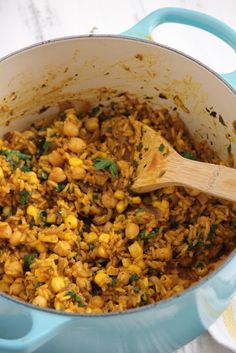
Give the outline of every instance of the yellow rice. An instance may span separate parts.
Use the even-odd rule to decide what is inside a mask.
[[[148,104],[129,99],[124,96],[120,103],[108,102],[107,106],[98,106],[79,114],[72,106],[52,118],[37,121],[23,132],[16,131],[6,134],[0,144],[0,290],[24,301],[43,307],[70,312],[95,313],[121,311],[157,302],[181,292],[216,268],[235,247],[236,206],[232,203],[210,197],[197,191],[176,187],[169,187],[144,195],[134,195],[130,189],[136,166],[132,159],[135,146],[135,139],[132,122],[137,119],[159,131],[183,156],[213,163],[223,163],[205,143],[197,143],[193,141],[176,111],[169,112],[164,109],[153,111]],[[232,157],[229,150],[228,166],[232,166]]]

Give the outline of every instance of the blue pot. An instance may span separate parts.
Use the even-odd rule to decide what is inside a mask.
[[[236,291],[236,257],[234,252],[228,258],[224,264],[200,282],[181,294],[155,304],[124,312],[100,315],[78,315],[37,308],[29,304],[23,303],[4,294],[0,294],[0,352],[36,352],[51,353],[55,352],[86,353],[170,353],[203,333],[217,318],[224,310]],[[9,82],[3,90],[4,102],[11,103],[16,115],[24,118],[12,121],[10,127],[24,127],[32,117],[36,118],[35,104],[48,104],[68,94],[68,82],[72,82],[70,70],[77,68],[80,84],[84,89],[94,87],[96,78],[105,87],[109,82],[103,70],[103,60],[110,60],[111,55],[122,56],[120,48],[126,53],[155,53],[148,58],[161,58],[165,55],[169,72],[174,75],[181,71],[192,72],[195,84],[189,88],[189,94],[196,98],[196,80],[203,84],[198,86],[199,104],[191,104],[191,96],[189,100],[190,111],[194,116],[202,103],[202,112],[205,102],[212,104],[212,99],[217,111],[224,112],[226,127],[214,122],[215,129],[220,133],[212,136],[214,148],[224,157],[222,147],[229,143],[225,139],[225,131],[231,126],[232,120],[236,115],[236,97],[233,88],[236,84],[236,72],[224,76],[228,83],[210,70],[187,56],[165,47],[144,40],[149,36],[152,29],[163,22],[178,22],[202,28],[218,36],[236,49],[236,32],[217,20],[203,14],[187,10],[169,8],[155,11],[121,36],[101,36],[70,38],[39,44],[3,59],[0,65],[1,82]],[[112,83],[126,85],[127,89],[133,89],[133,82],[126,72],[126,81],[121,81],[118,67],[113,73],[111,68]],[[46,84],[46,68],[53,60],[56,68],[53,76],[51,68],[47,78],[52,77],[47,90]],[[152,77],[142,80],[142,94],[152,88]],[[91,58],[89,69],[86,65],[81,67],[82,58],[86,49]],[[71,60],[69,73],[65,72],[63,78],[58,63],[64,68],[69,56]],[[19,94],[17,99],[10,102],[10,94],[13,89]],[[209,92],[209,97],[203,102],[203,85]],[[145,68],[136,65],[134,69],[139,70],[140,81]],[[192,129],[197,131],[200,123],[195,120]],[[170,80],[170,76],[166,75],[158,80]],[[232,141],[232,151],[236,155],[236,146]],[[154,65],[164,65],[166,62],[162,60]],[[189,116],[182,114],[188,125]],[[212,125],[212,118],[206,117],[207,122]],[[210,133],[210,129],[205,126],[203,130]],[[9,126],[2,128],[3,132],[8,130]],[[70,51],[70,46],[78,51]],[[6,112],[5,120],[10,119]],[[131,39],[138,36],[141,40]],[[63,63],[60,54],[65,57]],[[89,71],[93,71],[89,79]],[[106,50],[111,48],[109,55]],[[84,74],[82,68],[85,72],[87,67],[88,72]],[[100,49],[100,55],[95,53]],[[221,94],[221,100],[217,99]]]

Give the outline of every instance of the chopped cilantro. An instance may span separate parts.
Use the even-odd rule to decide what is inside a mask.
[[[164,144],[160,144],[159,149],[159,150],[162,154],[163,150],[164,152],[165,146]]]
[[[159,228],[155,228],[149,233],[147,235],[145,231],[141,231],[139,234],[139,237],[144,240],[146,240],[156,237],[156,236],[158,232]]]
[[[32,158],[32,156],[21,152],[17,150],[9,150],[5,149],[7,150],[0,150],[0,155],[1,155],[5,156],[7,161],[11,166],[13,168],[20,168],[23,172],[25,171],[29,171],[28,168],[30,168],[29,166],[23,166],[21,162],[24,161],[31,160]],[[24,171],[24,167],[27,169],[25,170]]]
[[[133,283],[133,281],[138,281],[139,280],[139,276],[135,273],[133,273],[130,278],[130,279]]]
[[[57,191],[59,192],[63,191],[67,184],[63,183],[58,183],[57,186]]]
[[[43,222],[45,223],[46,221],[47,216],[47,212],[43,210],[41,211],[40,211],[39,215],[39,219]]]
[[[138,287],[134,287],[133,291],[136,293],[139,293],[140,292],[140,288]]]
[[[184,151],[184,152],[180,154],[185,158],[193,160],[197,160],[196,156],[195,155],[192,151],[186,151],[188,150]]]
[[[40,138],[38,143],[37,145],[39,154],[41,155],[45,153],[46,153],[49,148],[51,144],[52,143],[48,141],[43,137],[44,138]]]
[[[213,224],[210,226],[210,230],[207,237],[207,240],[212,240],[212,239],[214,236],[216,232],[218,226],[217,224]]]
[[[25,272],[30,270],[30,267],[33,262],[38,255],[36,252],[33,252],[29,254],[25,256],[24,255],[23,262],[23,268]]]
[[[93,166],[98,170],[108,170],[111,174],[113,178],[117,176],[118,172],[117,165],[112,161],[108,159],[102,158],[97,158],[93,160]]]
[[[22,170],[20,171],[27,172],[31,171],[31,169],[32,167],[29,165],[25,165],[20,168]]]
[[[114,286],[118,283],[117,277],[115,276],[111,276],[112,280],[112,281],[111,285]]]
[[[69,295],[80,307],[84,307],[85,306],[82,301],[81,297],[74,291],[72,291],[74,290],[70,291],[66,294]]]
[[[22,206],[26,204],[27,204],[29,196],[30,195],[29,192],[25,191],[21,191],[20,194],[20,196],[19,201]]]
[[[42,169],[39,173],[39,177],[40,179],[45,181],[46,180],[48,179],[48,175],[47,172],[46,172],[43,170]]]
[[[146,210],[142,207],[141,207],[137,209],[136,208],[136,213],[140,213],[145,211]]]

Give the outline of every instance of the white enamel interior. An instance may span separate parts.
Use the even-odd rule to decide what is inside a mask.
[[[57,102],[67,99],[90,99],[95,105],[100,97],[106,98],[106,94],[98,93],[98,88],[105,87],[123,92],[127,91],[142,99],[149,97],[154,97],[148,100],[152,105],[170,108],[175,106],[173,98],[177,95],[188,109],[189,113],[184,112],[179,106],[178,110],[186,124],[196,139],[207,139],[222,158],[227,158],[227,145],[232,144],[232,151],[236,156],[236,136],[232,124],[236,117],[236,97],[234,92],[223,82],[208,70],[196,62],[182,55],[171,50],[152,43],[127,38],[98,36],[66,39],[47,43],[27,49],[11,56],[0,63],[0,106],[8,106],[11,110],[5,113],[3,108],[0,114],[1,135],[6,132],[15,128],[22,129],[31,121],[38,117],[38,111],[43,106],[57,107]],[[159,93],[165,94],[169,99],[159,99]],[[206,108],[217,113],[216,117],[211,116]],[[53,109],[49,109],[39,116],[51,114]],[[223,125],[219,120],[219,113],[227,126]]]

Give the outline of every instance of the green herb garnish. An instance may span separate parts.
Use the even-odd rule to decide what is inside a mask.
[[[33,262],[38,255],[36,252],[33,252],[29,254],[25,256],[24,255],[23,262],[23,268],[25,272],[30,270],[30,267]]]
[[[43,210],[41,211],[40,211],[39,215],[39,219],[43,222],[45,223],[46,221],[47,216],[47,212]]]
[[[13,168],[19,168],[23,171],[28,171],[31,169],[27,170],[27,168],[31,168],[27,166],[22,166],[21,163],[23,161],[31,160],[32,158],[32,156],[21,152],[17,150],[0,150],[0,155],[1,155],[5,156],[7,161],[11,166]],[[26,168],[25,170],[23,169]]]
[[[216,232],[218,226],[217,224],[213,224],[210,226],[210,230],[207,237],[207,240],[212,240],[212,239],[214,236]]]
[[[46,172],[43,170],[42,169],[39,173],[39,177],[40,179],[45,181],[46,180],[48,179],[48,175],[47,172]]]
[[[144,240],[152,239],[152,238],[156,237],[156,236],[158,232],[159,228],[156,228],[154,229],[149,233],[147,235],[145,231],[141,231],[139,234],[139,237]]]
[[[134,287],[133,291],[136,293],[139,293],[140,292],[140,288],[138,287]]]
[[[133,273],[130,278],[130,279],[133,283],[133,281],[138,281],[139,280],[139,276],[135,273]]]
[[[65,183],[58,183],[57,186],[57,191],[59,192],[63,191],[67,184]]]
[[[30,195],[29,192],[25,191],[21,191],[20,194],[20,196],[19,201],[22,206],[26,204],[27,204],[29,196]]]
[[[141,207],[137,209],[136,208],[136,213],[140,213],[145,211],[146,210],[142,207]]]
[[[115,276],[111,276],[112,280],[112,281],[111,285],[114,286],[118,283],[117,277]]]
[[[74,290],[70,291],[66,294],[69,295],[80,307],[84,307],[85,306],[82,301],[81,297],[74,291],[72,291]]]
[[[163,150],[164,152],[165,146],[164,144],[160,144],[159,149],[159,150],[162,154]]]
[[[117,176],[118,174],[118,172],[117,165],[111,160],[103,158],[97,158],[93,160],[93,166],[98,170],[106,170],[110,172],[113,178]]]
[[[193,160],[197,160],[197,159],[193,152],[191,151],[186,151],[188,150],[184,151],[184,152],[180,154],[185,158]]]
[[[45,153],[46,153],[49,148],[51,144],[51,142],[46,140],[44,137],[42,138],[40,138],[38,143],[37,145],[40,156],[41,155]]]

